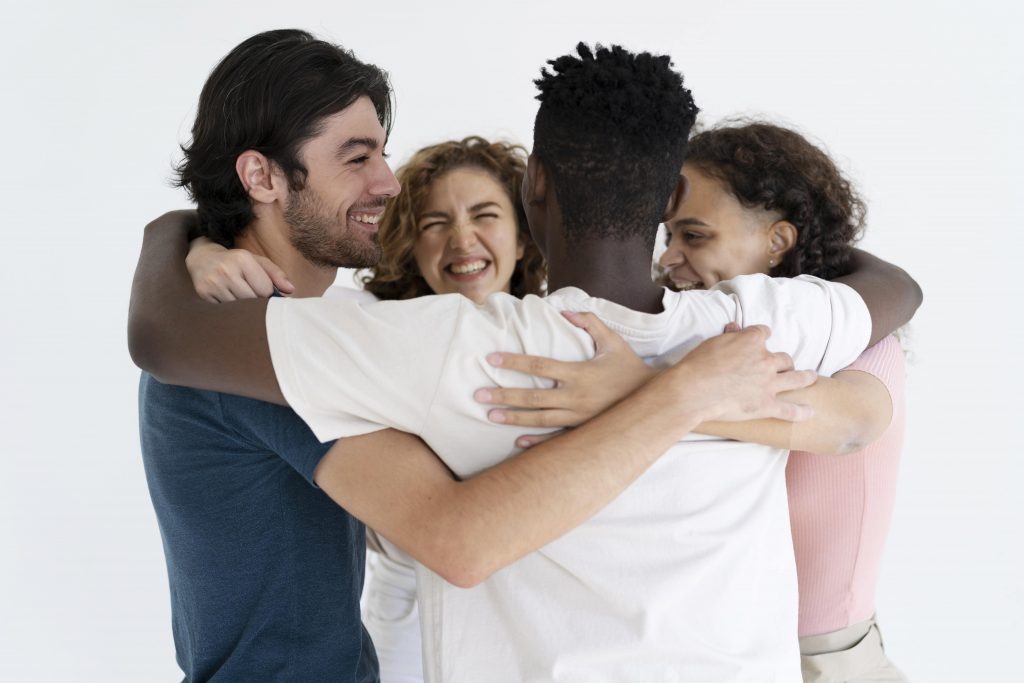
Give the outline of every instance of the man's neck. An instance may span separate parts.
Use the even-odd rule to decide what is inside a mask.
[[[337,274],[337,269],[332,267],[317,266],[306,259],[291,243],[288,237],[287,226],[270,225],[265,221],[257,219],[235,240],[235,246],[244,249],[256,255],[265,257],[281,268],[296,288],[290,295],[297,298],[308,297],[320,297],[333,283]]]
[[[569,246],[550,255],[548,285],[549,291],[553,292],[563,287],[578,287],[593,296],[605,299],[639,312],[657,313],[662,311],[663,290],[651,280],[651,249],[641,240],[616,241],[608,240],[599,240],[589,244]]]

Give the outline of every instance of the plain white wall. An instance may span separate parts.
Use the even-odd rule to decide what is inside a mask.
[[[187,138],[200,88],[214,63],[242,39],[265,28],[302,27],[341,43],[392,73],[398,113],[389,149],[399,164],[419,145],[474,132],[529,142],[535,105],[532,79],[546,59],[569,52],[578,40],[611,42],[672,54],[709,122],[734,113],[762,113],[797,126],[825,145],[858,182],[870,204],[867,247],[907,268],[922,283],[927,299],[912,327],[908,433],[895,520],[881,579],[879,609],[892,657],[917,681],[1004,680],[1021,667],[1010,664],[1021,637],[1021,464],[1019,319],[1022,192],[1021,4],[1007,2],[826,3],[822,2],[622,3],[605,10],[586,2],[504,4],[506,15],[484,3],[354,3],[69,2],[5,8],[0,115],[4,306],[0,360],[2,479],[0,483],[0,655],[6,680],[147,681],[176,679],[162,549],[142,470],[136,431],[136,372],[125,350],[125,322],[129,286],[144,223],[186,199],[167,185],[178,142]]]

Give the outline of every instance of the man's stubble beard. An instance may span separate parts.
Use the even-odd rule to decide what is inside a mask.
[[[283,216],[289,228],[289,241],[305,259],[319,267],[342,268],[363,268],[376,266],[380,260],[382,253],[377,234],[372,232],[364,237],[352,235],[346,222],[341,222],[329,212],[319,195],[308,187],[301,190],[289,192],[288,204]]]

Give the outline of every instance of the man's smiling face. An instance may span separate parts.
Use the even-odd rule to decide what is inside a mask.
[[[342,111],[325,118],[317,135],[302,145],[299,155],[308,172],[304,189],[289,191],[284,215],[291,243],[306,259],[320,266],[357,268],[373,266],[379,261],[381,253],[377,232],[377,225],[387,199],[396,195],[400,187],[385,159],[386,135],[370,98],[362,96]]]

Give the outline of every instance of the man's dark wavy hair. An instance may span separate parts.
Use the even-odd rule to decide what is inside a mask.
[[[597,238],[629,239],[640,231],[652,246],[669,197],[676,184],[687,148],[687,140],[699,109],[668,56],[631,52],[620,46],[591,48],[579,42],[576,55],[568,55],[549,61],[536,82],[540,104],[534,127],[534,154],[541,159],[552,177],[563,216],[564,231],[568,242],[575,243]]]
[[[786,277],[808,274],[830,280],[850,272],[853,245],[860,237],[865,225],[866,206],[851,182],[826,153],[795,131],[766,122],[738,120],[725,123],[694,135],[690,141],[687,163],[716,179],[744,206],[776,212],[796,227],[798,234],[796,244],[771,271],[771,276]]]
[[[235,170],[237,156],[248,150],[259,151],[284,172],[293,191],[302,190],[308,175],[299,154],[302,145],[321,131],[324,119],[345,109],[361,96],[370,97],[384,130],[391,131],[391,90],[386,73],[373,65],[361,62],[349,51],[319,39],[302,30],[284,29],[260,33],[239,44],[214,69],[202,89],[190,144],[181,146],[185,156],[176,169],[175,185],[185,188],[198,208],[201,234],[228,247],[253,219],[252,204]]]

